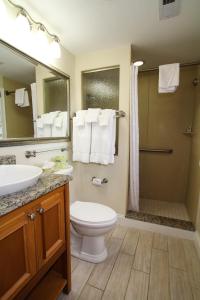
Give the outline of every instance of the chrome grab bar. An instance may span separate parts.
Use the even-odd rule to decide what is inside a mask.
[[[169,154],[173,153],[173,149],[163,149],[157,148],[159,149],[155,148],[140,148],[139,151],[142,152],[158,153],[162,153]]]

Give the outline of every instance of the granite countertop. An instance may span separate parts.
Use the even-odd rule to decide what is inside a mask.
[[[72,178],[71,176],[62,175],[48,174],[43,174],[35,185],[21,191],[14,193],[8,195],[0,196],[0,216],[2,216],[16,209],[29,203],[50,192],[64,185],[73,179]]]

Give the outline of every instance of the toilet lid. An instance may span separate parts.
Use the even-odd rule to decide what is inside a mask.
[[[115,211],[109,207],[101,204],[89,202],[85,202],[75,201],[70,207],[70,213],[71,217],[77,220],[90,223],[102,223],[111,221],[117,217],[117,215]]]

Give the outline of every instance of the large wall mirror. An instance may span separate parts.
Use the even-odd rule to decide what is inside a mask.
[[[69,118],[70,114],[69,108],[70,98],[70,80],[68,76],[50,67],[46,66],[27,56],[1,41],[0,42],[0,147],[6,144],[27,143],[38,141],[44,141],[62,139],[69,140],[70,134],[70,122]]]

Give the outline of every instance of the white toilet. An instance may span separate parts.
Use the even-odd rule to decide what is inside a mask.
[[[116,223],[117,219],[117,215],[114,210],[107,206],[96,203],[88,202],[83,202],[77,201],[70,205],[71,232],[71,247],[72,255],[79,258],[90,262],[97,263],[101,262],[106,259],[107,255],[107,250],[104,238],[106,233],[112,229]]]

